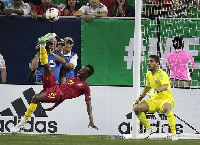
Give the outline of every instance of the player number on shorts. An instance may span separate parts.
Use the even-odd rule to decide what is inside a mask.
[[[47,96],[50,98],[55,98],[56,97],[56,93],[51,93]]]

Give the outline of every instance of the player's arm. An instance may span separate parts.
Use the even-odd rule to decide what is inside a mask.
[[[99,130],[95,125],[93,122],[92,110],[91,101],[86,101],[87,109],[87,110],[89,117],[89,122],[90,120],[88,127],[88,129],[90,125],[91,127],[96,129]]]
[[[66,60],[62,57],[58,55],[53,53],[53,52],[50,51],[50,54],[59,62],[63,64],[67,63],[66,62]]]
[[[161,88],[155,89],[156,93],[158,93],[162,92],[166,90],[168,90],[169,87],[168,84],[165,84],[160,87]]]
[[[145,97],[147,92],[150,91],[151,87],[145,86],[144,90],[143,90],[141,95],[140,96],[133,104],[133,106],[134,106],[139,103],[140,103],[143,98]]]
[[[67,68],[70,70],[74,70],[77,65],[77,63],[78,57],[76,53],[71,59],[69,63],[65,62],[67,63],[65,63]]]
[[[0,68],[1,74],[2,83],[6,83],[6,79],[7,75],[6,68]]]
[[[50,111],[51,111],[61,103],[62,102],[56,102],[52,107],[44,109],[41,109],[41,112]]]

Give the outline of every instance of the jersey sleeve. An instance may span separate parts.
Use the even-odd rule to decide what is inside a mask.
[[[84,92],[85,97],[85,101],[90,101],[91,100],[90,89],[88,83],[85,87],[85,94]]]
[[[106,6],[104,5],[102,8],[102,12],[106,11],[107,13],[108,11],[108,10]]]
[[[84,14],[86,12],[86,8],[88,8],[84,5],[78,10],[81,10]]]
[[[29,15],[31,11],[31,6],[27,3],[24,4],[24,10],[23,8],[24,14],[25,15]]]

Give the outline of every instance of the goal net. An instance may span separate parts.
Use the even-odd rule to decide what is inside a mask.
[[[147,64],[147,60],[149,55],[158,55],[160,58],[160,67],[164,70],[170,75],[171,74],[167,71],[166,60],[166,55],[174,51],[172,40],[178,36],[183,38],[184,44],[183,50],[192,55],[194,60],[193,74],[191,75],[191,79],[189,82],[190,87],[186,89],[184,88],[172,88],[172,91],[174,98],[176,104],[173,110],[175,114],[177,134],[179,138],[189,139],[190,138],[200,139],[200,116],[198,112],[197,112],[200,108],[200,100],[198,96],[200,92],[200,52],[200,0],[159,0],[151,1],[147,0],[143,1],[142,20],[141,24],[142,32],[141,62],[140,69],[140,86],[145,86],[146,79],[145,78],[146,72],[148,71]],[[163,114],[156,113],[154,114],[147,114],[147,118],[149,121],[154,131],[157,131],[151,136],[154,138],[168,138],[170,134],[170,128],[169,128],[166,116]],[[143,125],[139,124],[139,136],[145,132],[145,129]]]

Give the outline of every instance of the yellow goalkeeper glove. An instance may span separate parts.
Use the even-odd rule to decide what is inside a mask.
[[[154,95],[160,92],[158,89],[153,90],[155,89],[152,89],[145,94],[148,95],[150,98],[154,96],[156,96]]]
[[[132,106],[132,111],[134,107],[134,106],[140,103],[143,98],[140,94],[140,97],[134,102]]]

